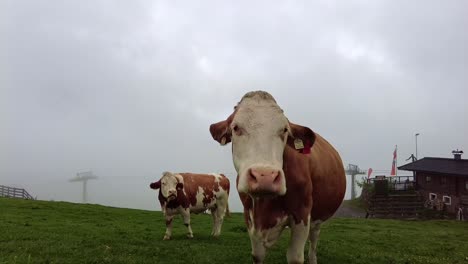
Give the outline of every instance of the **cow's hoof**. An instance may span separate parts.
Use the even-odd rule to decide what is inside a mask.
[[[187,238],[192,239],[194,237],[193,234],[187,234]]]
[[[163,239],[164,240],[169,240],[172,238],[169,236],[165,235]]]

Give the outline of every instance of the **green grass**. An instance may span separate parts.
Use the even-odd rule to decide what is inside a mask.
[[[0,198],[0,263],[173,263],[251,263],[250,244],[241,213],[226,219],[221,237],[215,240],[209,236],[211,229],[211,215],[196,215],[191,219],[195,238],[191,240],[185,237],[186,230],[179,217],[174,223],[173,240],[163,241],[165,226],[162,214],[158,212],[107,207],[96,205],[85,205],[60,202],[30,201]],[[468,264],[468,224],[452,221],[407,221],[364,219],[343,219],[332,219],[323,226],[318,251],[318,259],[320,263],[435,263],[461,263]],[[266,263],[284,263],[289,234],[286,230],[277,244],[268,251]]]

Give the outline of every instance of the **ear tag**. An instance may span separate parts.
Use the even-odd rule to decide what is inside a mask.
[[[222,137],[221,142],[220,144],[223,145],[227,144],[226,143],[226,137]]]
[[[300,149],[304,149],[304,145],[302,140],[298,138],[294,140],[294,143],[295,149],[299,150]]]

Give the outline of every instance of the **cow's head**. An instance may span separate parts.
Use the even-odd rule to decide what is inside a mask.
[[[283,168],[283,156],[285,148],[288,145],[304,153],[308,153],[315,140],[315,134],[308,128],[290,123],[273,97],[269,93],[260,91],[246,93],[234,109],[234,113],[229,116],[226,120],[210,125],[210,131],[213,138],[223,145],[232,142],[232,153],[234,165],[238,175],[238,191],[256,196],[261,195],[284,195],[286,191],[286,180]]]
[[[183,189],[183,180],[182,176],[178,174],[174,174],[170,172],[164,172],[162,177],[159,181],[151,183],[149,188],[156,189],[160,189],[160,191],[165,198],[169,201],[175,199],[177,196],[177,191]]]

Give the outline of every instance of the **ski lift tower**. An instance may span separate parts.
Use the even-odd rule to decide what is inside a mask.
[[[355,199],[356,197],[355,185],[356,185],[355,181],[356,175],[366,174],[365,173],[365,172],[359,169],[358,165],[350,164],[348,164],[348,166],[346,170],[346,174],[351,175],[351,199]]]
[[[82,200],[83,198],[83,203],[86,203],[87,201],[87,182],[88,180],[97,179],[98,177],[94,175],[93,175],[92,171],[87,171],[85,172],[81,172],[77,173],[76,177],[73,178],[68,181],[73,182],[83,182],[83,195]]]

